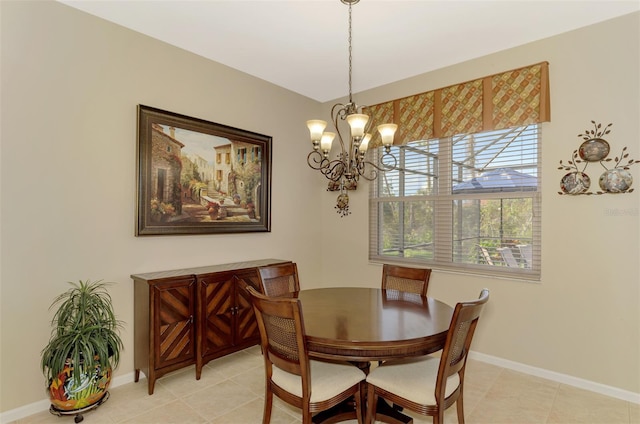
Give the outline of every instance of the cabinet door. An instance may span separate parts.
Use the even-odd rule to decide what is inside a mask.
[[[195,282],[193,278],[157,284],[153,287],[155,307],[154,348],[156,368],[160,368],[185,361],[193,361],[195,357],[195,334],[193,321],[195,309]]]
[[[201,323],[200,330],[200,345],[199,358],[205,357],[233,346],[235,304],[234,295],[234,289],[235,281],[232,273],[217,273],[202,276],[198,278],[198,285],[200,292]]]
[[[258,328],[249,293],[244,288],[243,281],[249,285],[260,291],[258,277],[256,269],[236,274],[239,282],[236,285],[236,325],[237,329],[236,338],[233,344],[240,345],[248,345],[258,343],[260,337]]]

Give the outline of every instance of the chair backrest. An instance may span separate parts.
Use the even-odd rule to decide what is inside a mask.
[[[259,267],[258,272],[263,293],[268,296],[274,297],[289,295],[300,290],[298,272],[296,263],[287,263],[268,266]]]
[[[416,293],[422,296],[426,296],[431,272],[431,269],[425,268],[413,268],[384,264],[382,275],[382,289],[392,289],[412,293]]]
[[[300,302],[297,298],[277,297],[270,297],[259,293],[252,287],[246,287],[250,295],[260,333],[262,350],[265,361],[267,376],[270,380],[272,373],[272,365],[280,369],[302,377],[303,392],[309,393],[310,387],[310,374],[308,352],[305,340],[305,331]]]
[[[517,245],[518,249],[519,249],[521,258],[523,258],[525,262],[527,268],[531,268],[532,266],[532,245],[528,244],[526,245]]]
[[[464,381],[464,372],[471,342],[475,332],[480,315],[484,306],[489,301],[489,289],[482,289],[478,299],[474,301],[462,302],[456,304],[441,357],[435,391],[436,399],[445,399],[446,382],[448,377],[458,373],[460,374],[460,382]]]
[[[489,265],[494,265],[494,263],[487,249],[483,246],[478,245],[479,248],[483,259],[484,259],[485,263]]]
[[[497,248],[497,250],[501,255],[504,262],[510,267],[519,267],[519,265],[510,247],[503,247],[501,248]]]

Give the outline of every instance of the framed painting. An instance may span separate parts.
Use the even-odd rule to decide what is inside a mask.
[[[137,204],[136,236],[266,232],[270,232],[271,151],[272,139],[268,136],[138,104]]]

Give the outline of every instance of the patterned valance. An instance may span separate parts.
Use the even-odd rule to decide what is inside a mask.
[[[550,110],[548,62],[537,64],[517,69],[459,84],[402,98],[363,108],[363,112],[370,116],[372,139],[370,146],[376,147],[381,145],[381,139],[375,128],[382,123],[395,123],[399,126],[394,141],[396,145],[404,144],[410,141],[446,137],[462,133],[466,134],[550,121]]]

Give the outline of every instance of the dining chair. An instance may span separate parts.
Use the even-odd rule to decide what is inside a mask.
[[[283,401],[302,410],[302,424],[312,424],[312,414],[329,409],[354,396],[358,424],[363,422],[363,402],[365,373],[354,365],[347,363],[318,361],[309,359],[301,303],[298,298],[271,297],[260,294],[252,287],[248,286],[247,290],[250,294],[260,333],[262,353],[264,358],[266,379],[263,424],[270,422],[274,394]]]
[[[496,249],[500,254],[503,260],[508,267],[519,267],[519,265],[510,247],[502,247],[502,248],[498,248]]]
[[[382,289],[392,289],[412,293],[416,293],[422,296],[426,296],[431,272],[431,269],[425,268],[414,268],[384,264],[382,275]]]
[[[259,266],[258,271],[260,283],[263,293],[268,296],[274,296],[276,297],[289,295],[300,290],[298,271],[297,264],[293,262],[260,267]]]
[[[372,424],[376,418],[376,405],[380,396],[396,405],[424,415],[432,416],[434,424],[442,424],[445,410],[457,403],[458,424],[464,424],[463,394],[466,363],[471,342],[482,310],[489,298],[489,289],[483,289],[477,300],[458,303],[455,308],[449,328],[445,344],[440,357],[429,356],[387,361],[370,372],[366,380],[368,388],[367,398],[368,402],[366,422]]]

